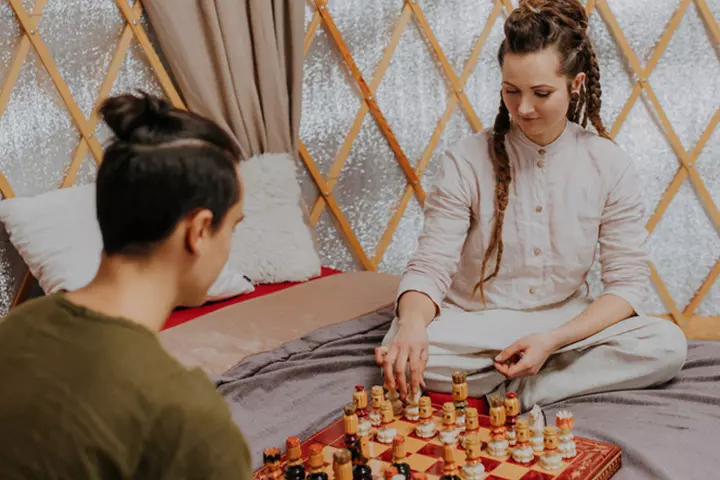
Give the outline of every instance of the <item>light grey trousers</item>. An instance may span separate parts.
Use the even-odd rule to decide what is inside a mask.
[[[424,376],[428,390],[448,393],[452,391],[452,373],[458,370],[467,374],[468,392],[471,397],[479,397],[493,393],[517,392],[523,413],[536,404],[543,406],[575,396],[606,391],[645,388],[666,382],[679,373],[687,358],[687,342],[684,332],[671,321],[647,316],[635,316],[617,323],[585,339],[563,347],[550,356],[539,373],[534,376],[508,380],[493,367],[493,357],[520,337],[552,329],[565,323],[583,311],[590,302],[585,298],[576,298],[558,307],[529,311],[493,310],[477,312],[467,312],[444,308],[440,316],[428,326],[429,346],[429,357]],[[396,332],[396,321],[393,322],[383,341],[383,345],[390,341]]]

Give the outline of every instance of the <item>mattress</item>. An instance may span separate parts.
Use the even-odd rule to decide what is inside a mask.
[[[203,314],[189,322],[182,323],[159,333],[161,344],[185,366],[199,366],[210,375],[220,374],[249,355],[271,350],[286,342],[300,338],[314,330],[362,316],[393,304],[399,283],[399,276],[363,271],[331,275],[237,303],[226,305]]]

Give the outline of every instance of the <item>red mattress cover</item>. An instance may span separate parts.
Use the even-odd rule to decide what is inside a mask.
[[[259,297],[288,288],[303,282],[283,282],[285,283],[258,285],[253,292],[236,296],[222,301],[208,303],[199,307],[178,309],[172,313],[164,325],[163,330],[176,326],[194,319],[211,312],[233,304]],[[339,273],[340,271],[325,267],[322,267],[320,276],[307,280],[310,281]]]

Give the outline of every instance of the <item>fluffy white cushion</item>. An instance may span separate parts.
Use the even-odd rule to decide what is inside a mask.
[[[296,175],[298,166],[288,154],[269,154],[248,159],[240,165],[245,191],[245,217],[234,233],[230,259],[208,293],[208,301],[218,300],[254,291],[254,284],[306,280],[320,274],[321,263],[315,247],[312,231],[305,222],[301,192]],[[61,289],[74,290],[87,284],[97,272],[103,246],[95,212],[95,184],[52,191],[36,196],[7,199],[0,202],[0,220],[8,232],[10,240],[18,251],[45,293],[52,293]]]
[[[3,200],[0,204],[0,220],[4,225],[11,241],[46,294],[50,294],[62,289],[73,290],[83,287],[93,279],[99,266],[102,247],[102,240],[95,212],[95,184],[90,184],[53,191],[32,197],[20,197]],[[226,267],[208,292],[208,300],[218,300],[253,291],[255,287],[241,274]]]
[[[254,283],[275,283],[289,281],[303,281],[321,274],[321,262],[316,249],[313,232],[306,222],[303,210],[301,190],[297,180],[297,164],[289,154],[264,154],[245,161],[240,164],[241,175],[244,181],[245,192],[244,205],[245,217],[234,232],[233,245],[228,263],[233,271],[245,273]]]

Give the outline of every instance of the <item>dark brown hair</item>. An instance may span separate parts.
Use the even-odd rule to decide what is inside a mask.
[[[561,71],[568,79],[568,93],[573,79],[580,73],[586,73],[585,83],[578,94],[572,94],[567,114],[567,119],[586,127],[589,120],[601,137],[610,138],[600,118],[601,98],[600,75],[597,58],[587,34],[588,18],[585,9],[579,0],[525,0],[511,13],[504,25],[505,38],[498,51],[498,61],[501,67],[506,53],[521,54],[541,51],[547,48],[553,48],[558,52],[561,62]],[[476,285],[473,294],[480,289],[481,301],[485,302],[484,283],[498,275],[503,252],[502,229],[509,198],[509,189],[512,178],[509,159],[505,144],[505,137],[511,126],[510,115],[501,95],[500,106],[492,131],[492,137],[489,148],[496,178],[495,201],[495,223],[483,261],[480,280]],[[486,266],[491,256],[496,251],[497,259],[494,271],[485,278]]]

